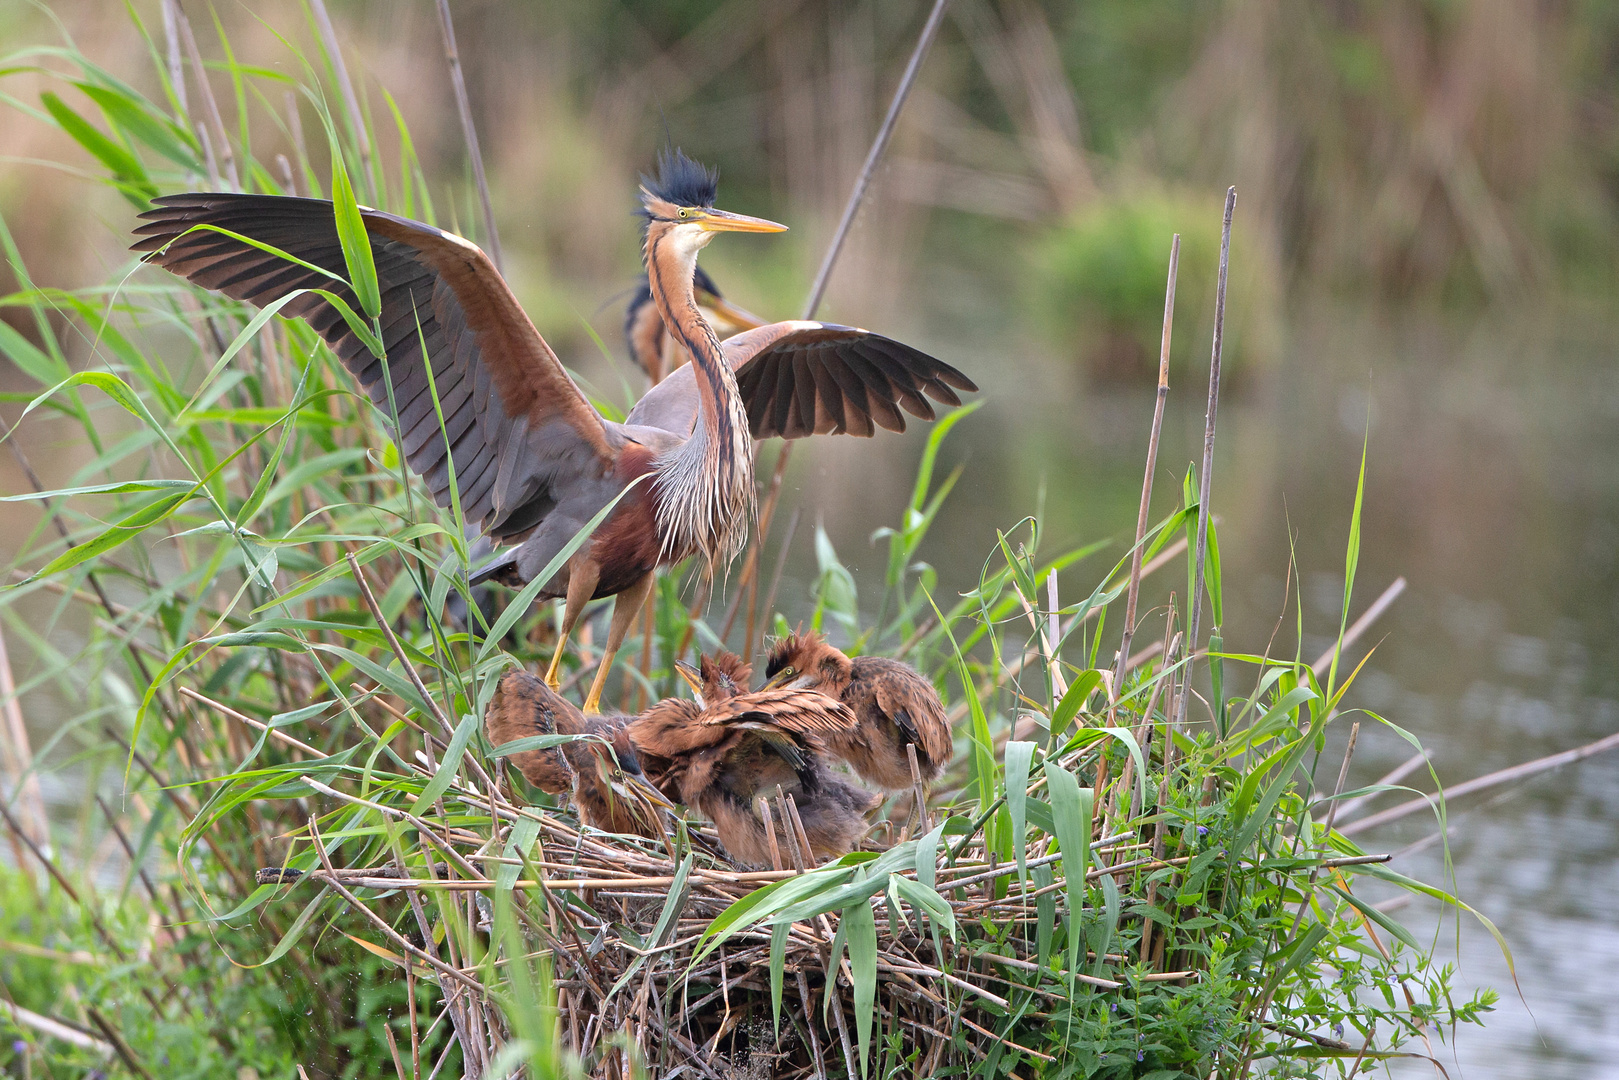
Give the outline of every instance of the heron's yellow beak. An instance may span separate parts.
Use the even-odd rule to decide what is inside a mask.
[[[777,233],[787,231],[787,226],[765,219],[746,216],[712,208],[704,208],[695,222],[705,231],[713,232],[728,231],[758,233]]]
[[[713,312],[715,318],[711,322],[718,321],[728,324],[726,329],[732,326],[738,328],[731,333],[738,333],[765,325],[765,321],[742,308],[736,307],[721,297],[699,290],[699,302]],[[730,335],[722,331],[722,336]]]

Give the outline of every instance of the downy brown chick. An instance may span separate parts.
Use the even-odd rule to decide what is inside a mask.
[[[485,715],[485,732],[494,747],[532,736],[555,734],[596,736],[562,743],[552,748],[516,752],[508,757],[529,783],[551,794],[571,793],[582,822],[604,831],[656,838],[664,836],[659,810],[670,808],[668,801],[645,778],[627,729],[630,717],[587,715],[552,689],[541,678],[515,669],[502,676]]]
[[[727,853],[740,864],[770,866],[770,842],[760,802],[773,797],[778,786],[794,798],[814,860],[824,861],[854,850],[867,832],[867,815],[880,805],[881,797],[838,778],[821,757],[823,738],[854,725],[854,716],[838,701],[812,691],[793,689],[747,690],[751,669],[732,654],[702,660],[700,671],[681,664],[680,670],[697,695],[697,700],[665,699],[631,722],[628,730],[648,778],[670,798],[686,803],[713,822]],[[773,816],[779,852],[794,849],[783,822]]]
[[[892,659],[864,656],[851,659],[815,632],[792,634],[777,645],[766,662],[769,685],[817,691],[842,701],[856,716],[856,726],[829,733],[822,738],[828,752],[848,763],[861,778],[890,792],[910,788],[913,782],[905,746],[914,743],[921,778],[928,782],[937,779],[949,762],[953,748],[952,733],[942,702],[932,684],[913,667]]]

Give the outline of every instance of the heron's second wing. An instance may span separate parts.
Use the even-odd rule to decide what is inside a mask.
[[[735,335],[721,343],[728,364],[734,369],[754,438],[797,438],[815,434],[847,433],[870,437],[878,427],[901,432],[905,428],[904,411],[931,421],[935,414],[926,397],[953,406],[961,404],[955,390],[976,391],[976,385],[957,369],[905,344],[860,329],[810,321],[773,323]],[[663,429],[687,436],[693,429],[698,415],[699,397],[694,373],[688,364],[671,373],[637,402],[625,423]]]
[[[604,469],[613,457],[604,423],[563,369],[483,252],[466,240],[427,225],[372,210],[363,210],[382,300],[380,322],[388,364],[373,356],[329,301],[311,292],[292,299],[280,313],[308,319],[384,413],[397,407],[399,443],[412,469],[423,476],[438,506],[449,506],[452,460],[465,517],[500,536],[507,517],[595,458]],[[149,260],[207,288],[263,307],[299,289],[327,289],[358,312],[360,307],[348,285],[214,230],[227,229],[341,277],[347,272],[331,203],[321,200],[223,193],[193,193],[160,197],[144,218],[134,250],[150,253]],[[429,364],[444,423],[441,428],[429,388]]]
[[[910,346],[862,329],[818,322],[796,321],[776,323],[739,334],[722,343],[728,361],[734,369],[755,439],[846,433],[870,437],[877,426],[900,432],[906,427],[902,411],[930,421],[936,416],[927,398],[952,406],[961,405],[955,390],[974,391],[978,387],[960,371]]]

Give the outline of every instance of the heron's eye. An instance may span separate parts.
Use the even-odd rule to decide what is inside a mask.
[[[679,218],[684,219],[688,218],[690,211],[686,208],[681,208],[678,212]]]

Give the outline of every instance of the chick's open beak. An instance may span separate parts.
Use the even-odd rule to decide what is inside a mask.
[[[684,680],[692,690],[700,707],[704,700],[702,695],[703,681],[699,670],[692,665],[684,661],[675,661],[675,670]]]
[[[787,231],[787,226],[765,219],[747,216],[711,208],[706,208],[697,222],[704,231],[717,232],[725,231],[759,233],[777,233]]]

